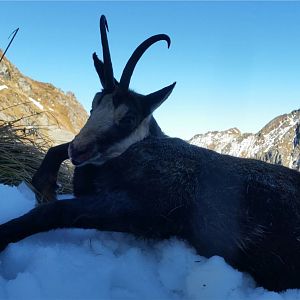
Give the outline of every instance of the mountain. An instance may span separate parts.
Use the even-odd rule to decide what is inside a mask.
[[[8,59],[4,58],[0,64],[0,120],[9,121],[19,120],[17,125],[24,126],[29,130],[37,127],[48,137],[56,144],[67,141],[70,141],[86,122],[88,115],[73,93],[69,92],[65,93],[61,90],[48,83],[43,83],[32,79],[22,74]],[[0,49],[0,57],[3,52]]]
[[[239,129],[235,128],[223,131],[214,131],[196,135],[189,141],[191,144],[217,151],[217,152],[234,156],[259,159],[268,162],[282,165],[300,171],[300,108],[299,110],[295,110],[288,114],[281,115],[275,118],[266,125],[256,134],[248,133],[241,133]]]

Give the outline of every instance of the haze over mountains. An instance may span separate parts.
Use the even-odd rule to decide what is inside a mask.
[[[51,84],[39,82],[24,75],[10,62],[5,58],[0,64],[0,120],[11,121],[21,119],[19,123],[29,128],[38,126],[41,131],[45,134],[56,144],[72,140],[75,134],[80,130],[87,120],[88,114],[72,92],[65,93]],[[223,131],[216,131],[195,135],[189,142],[192,144],[214,150],[220,153],[241,157],[254,158],[272,163],[281,164],[290,168],[300,171],[300,108],[287,114],[276,117],[265,126],[257,133],[241,133],[238,128],[233,128]]]

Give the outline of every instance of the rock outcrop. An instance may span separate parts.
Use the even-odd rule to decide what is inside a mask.
[[[265,126],[256,134],[246,133],[242,134],[236,127],[225,131],[216,131],[195,135],[189,142],[192,144],[214,150],[220,153],[232,155],[233,156],[259,159],[268,162],[285,166],[300,171],[300,109],[283,115],[276,117]]]
[[[0,120],[11,121],[19,120],[18,126],[26,125],[26,130],[34,130],[37,128],[51,139],[55,145],[73,139],[74,135],[80,130],[85,123],[88,117],[87,113],[82,106],[77,100],[74,94],[70,92],[65,93],[61,90],[48,83],[43,83],[32,79],[24,75],[8,60],[5,57],[0,64]],[[0,56],[3,54],[0,49]]]

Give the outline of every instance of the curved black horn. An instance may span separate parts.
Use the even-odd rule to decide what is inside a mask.
[[[151,37],[146,40],[139,45],[133,53],[127,63],[123,71],[120,81],[119,87],[120,87],[124,90],[128,90],[130,82],[131,77],[133,73],[135,67],[137,63],[141,57],[148,48],[155,43],[159,41],[164,40],[168,43],[168,48],[170,47],[171,41],[169,36],[165,34],[159,34]]]
[[[103,52],[104,70],[105,80],[105,84],[104,88],[110,90],[114,89],[114,82],[113,69],[110,54],[106,29],[108,32],[108,26],[106,18],[103,14],[100,19],[100,26],[101,40]]]

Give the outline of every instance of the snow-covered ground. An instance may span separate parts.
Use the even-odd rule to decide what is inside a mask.
[[[139,240],[128,234],[100,232],[93,230],[68,229],[48,232],[35,235],[15,244],[10,244],[0,255],[0,299],[26,299],[30,300],[43,299],[144,299],[191,299],[270,300],[293,300],[300,299],[300,290],[290,290],[280,294],[267,291],[261,288],[257,288],[250,277],[235,270],[225,263],[223,259],[217,256],[207,259],[196,254],[194,249],[182,242],[175,239],[159,242]],[[0,224],[22,214],[34,207],[34,196],[23,184],[16,188],[0,185]]]

